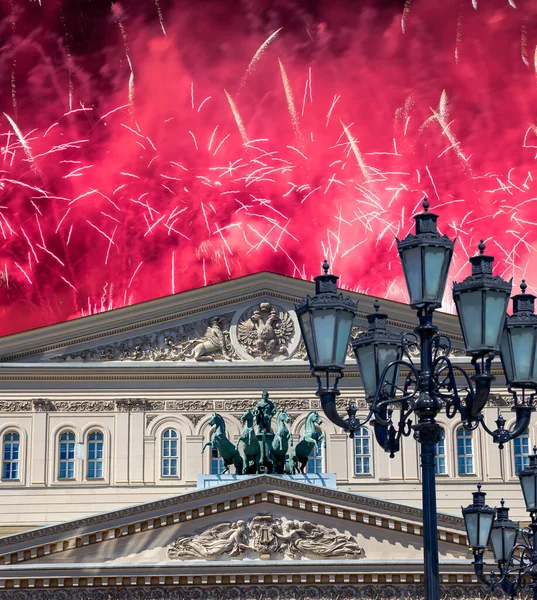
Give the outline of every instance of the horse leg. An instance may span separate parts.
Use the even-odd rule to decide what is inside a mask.
[[[209,441],[202,447],[201,451],[202,455],[204,453],[205,449],[207,446],[211,446],[211,441]]]

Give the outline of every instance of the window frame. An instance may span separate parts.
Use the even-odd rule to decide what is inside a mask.
[[[179,479],[180,475],[179,464],[179,441],[180,439],[179,432],[175,427],[167,426],[162,431],[160,438],[160,478],[165,480],[174,479]],[[175,463],[175,473],[165,474],[165,461],[170,461],[169,470],[171,464]],[[168,450],[170,453],[167,457],[165,454],[165,445],[170,446],[175,442],[175,454],[171,454],[172,450]],[[175,436],[166,437],[166,432],[174,432]]]
[[[441,428],[442,436],[439,442],[435,446],[436,451],[434,460],[435,466],[435,476],[442,477],[449,476],[449,457],[446,448],[447,437],[446,436],[446,429],[442,426]],[[443,458],[443,462],[444,472],[439,472],[440,458]],[[438,451],[441,443],[443,452],[441,455]],[[457,471],[458,469],[458,462],[457,464]]]
[[[517,437],[512,440],[511,451],[511,461],[512,477],[517,478],[518,473],[529,466],[529,456],[531,452],[531,442],[530,431],[528,427],[524,433]],[[520,470],[517,470],[516,462],[519,456],[516,450],[516,445],[521,442],[524,437],[527,442],[527,449],[521,453],[520,457],[522,458],[522,465]]]
[[[89,482],[101,482],[105,480],[105,474],[106,460],[105,462],[106,450],[105,442],[106,438],[105,434],[100,428],[91,428],[85,435],[85,444],[86,446],[84,454],[84,462],[85,460],[84,468],[85,480]],[[101,454],[100,458],[90,458],[90,445],[100,443],[101,447]],[[89,472],[90,464],[100,464],[101,472],[100,476],[96,476],[90,477]],[[96,434],[100,435],[100,439],[96,440],[91,440],[90,437]]]
[[[78,480],[76,452],[77,434],[74,428],[70,427],[63,427],[58,431],[57,438],[57,449],[55,458],[56,476],[56,481],[60,483],[70,483],[77,482]],[[63,444],[62,436],[66,434],[73,434],[73,439],[66,440],[66,441],[73,444],[73,455],[72,459],[69,458],[65,459],[61,459],[62,451],[62,442]],[[61,472],[62,468],[61,466],[62,462],[70,462],[73,461],[73,477],[61,477]]]
[[[2,460],[0,476],[2,482],[11,483],[21,483],[22,479],[21,470],[22,472],[22,437],[21,432],[13,428],[7,428],[1,435],[1,444]],[[7,460],[5,458],[5,448],[7,443],[13,444],[16,442],[17,449],[17,458],[15,459],[11,458]],[[17,464],[17,477],[5,477],[5,464]],[[6,440],[7,436],[14,436],[18,436],[16,440]],[[13,449],[11,449],[11,454],[13,454]]]
[[[473,431],[468,431],[461,425],[456,428],[455,432],[456,448],[455,446],[456,456],[456,472],[458,477],[475,476],[477,475],[476,462],[476,445],[474,441]],[[465,471],[461,473],[460,466],[460,462],[461,456],[466,461],[469,456],[471,459],[472,469],[471,471],[467,471],[465,466]],[[464,453],[460,454],[459,440],[464,440]],[[471,453],[467,453],[468,441],[470,442]],[[461,431],[463,435],[460,435]]]
[[[354,432],[354,438],[352,442],[353,462],[353,473],[356,478],[369,477],[373,476],[373,450],[372,437],[369,428],[363,426]],[[364,458],[368,459],[368,470],[366,471],[358,472],[357,467],[357,463],[358,459],[364,459]],[[368,452],[364,453],[363,450],[363,440],[367,440],[367,448]],[[360,441],[363,451],[359,454],[357,452],[357,445]],[[364,431],[366,435],[362,435]]]

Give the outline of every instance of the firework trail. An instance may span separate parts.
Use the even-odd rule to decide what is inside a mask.
[[[496,273],[537,286],[537,220],[533,216],[537,195],[534,183],[537,146],[537,49],[537,10],[531,3],[424,0],[378,3],[333,2],[310,10],[297,0],[272,1],[268,11],[249,1],[212,0],[194,5],[183,0],[112,3],[107,0],[57,4],[10,0],[7,19],[0,26],[10,40],[0,48],[0,84],[10,91],[0,101],[0,232],[0,334],[8,333],[114,308],[265,269],[308,279],[317,273],[324,256],[334,263],[344,287],[405,302],[406,294],[394,240],[410,232],[423,194],[429,195],[443,232],[458,239],[451,278],[461,278],[481,236],[496,257]]]

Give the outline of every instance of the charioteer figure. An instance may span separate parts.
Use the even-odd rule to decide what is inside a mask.
[[[276,413],[276,408],[273,402],[269,398],[269,393],[266,391],[262,391],[262,398],[255,406],[253,412],[258,429],[258,433],[266,432],[266,433],[272,434],[271,426],[271,422]]]

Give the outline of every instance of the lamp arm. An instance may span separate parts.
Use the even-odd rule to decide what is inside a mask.
[[[482,414],[478,415],[477,420],[488,435],[492,437],[494,443],[498,444],[499,449],[502,450],[505,444],[524,433],[528,427],[531,419],[531,413],[535,411],[535,406],[527,404],[514,406],[512,410],[516,413],[516,420],[512,429],[508,429],[504,427],[505,420],[501,414],[496,421],[497,427],[495,430],[491,430],[486,424]]]
[[[479,581],[492,589],[496,587],[499,581],[492,571],[489,577],[486,576],[484,571],[485,563],[483,559],[484,553],[484,549],[475,549],[474,552],[474,559],[473,563],[474,571],[476,576]]]

